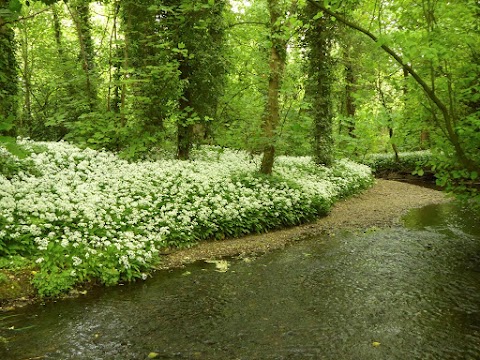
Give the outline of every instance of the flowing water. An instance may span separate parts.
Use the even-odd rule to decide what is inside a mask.
[[[183,269],[160,273],[145,282],[98,290],[80,298],[32,306],[1,315],[0,334],[4,339],[0,347],[0,360],[33,359],[146,359],[150,356],[160,359],[410,359],[480,359],[480,223],[478,218],[466,210],[447,204],[412,211],[405,219],[406,226],[357,234],[347,233],[330,238],[309,239],[282,250],[253,259],[231,260],[227,269],[224,264],[198,263]]]

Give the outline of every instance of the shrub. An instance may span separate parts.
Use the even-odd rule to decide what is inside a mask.
[[[390,173],[410,174],[422,176],[428,171],[432,159],[432,155],[430,151],[417,151],[413,152],[405,152],[399,153],[399,157],[398,161],[393,153],[385,154],[371,154],[366,156],[362,163],[370,167],[375,174],[381,176]]]

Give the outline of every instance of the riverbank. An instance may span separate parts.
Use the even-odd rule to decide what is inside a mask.
[[[400,225],[402,216],[410,209],[417,208],[432,204],[440,204],[450,200],[443,192],[425,187],[396,181],[377,179],[373,187],[356,196],[337,202],[328,216],[320,218],[315,222],[287,229],[222,241],[203,242],[192,248],[174,251],[168,254],[164,254],[160,269],[166,269],[178,267],[200,260],[231,256],[240,256],[265,253],[272,250],[284,248],[288,244],[304,238],[321,234],[333,235],[339,231],[365,231],[372,228],[381,228]]]
[[[415,185],[393,181],[378,179],[373,187],[356,196],[337,202],[328,216],[320,218],[315,222],[287,229],[226,240],[202,242],[195,246],[187,249],[175,250],[162,254],[162,260],[158,270],[164,271],[200,260],[217,259],[222,257],[259,255],[274,250],[281,249],[291,243],[307,237],[322,234],[334,235],[337,231],[365,231],[372,228],[379,228],[399,225],[401,221],[401,216],[410,209],[432,204],[438,204],[448,201],[446,195],[439,191]],[[6,285],[15,287],[15,298],[4,300],[0,309],[8,310],[15,306],[21,306],[36,301],[34,289],[29,282],[33,275],[28,271],[12,275],[11,281]],[[75,290],[70,294],[74,297],[83,291]],[[0,285],[0,295],[2,290]]]

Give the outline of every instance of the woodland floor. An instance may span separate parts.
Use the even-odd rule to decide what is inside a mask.
[[[315,222],[287,229],[272,231],[264,234],[252,235],[240,238],[218,241],[203,242],[189,249],[175,250],[162,254],[161,266],[157,269],[162,270],[179,267],[199,260],[216,259],[223,257],[256,255],[283,248],[289,244],[309,237],[323,234],[332,235],[339,231],[349,230],[354,231],[365,231],[372,228],[382,228],[400,225],[402,215],[410,209],[432,204],[437,204],[450,201],[442,192],[425,187],[389,180],[378,179],[373,187],[359,195],[337,202],[328,216],[319,219]],[[22,274],[8,274],[11,281],[5,284],[0,285],[0,310],[9,310],[16,306],[20,306],[36,301],[33,289],[29,282],[30,271]]]

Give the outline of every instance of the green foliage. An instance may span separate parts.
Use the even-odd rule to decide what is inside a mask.
[[[8,256],[4,256],[0,258],[0,269],[15,270],[23,269],[28,267],[31,266],[31,260],[25,257],[18,255],[10,255]]]
[[[26,157],[30,152],[15,142],[14,139],[7,138],[5,142],[1,143],[2,137],[0,137],[0,174],[9,179],[21,173],[35,175],[39,175],[39,172],[36,168],[31,160]]]
[[[11,124],[16,115],[17,111],[18,78],[17,77],[17,60],[15,56],[16,44],[14,30],[8,25],[2,23],[10,18],[4,19],[2,13],[13,11],[0,7],[0,31],[0,135],[6,130],[11,130]]]
[[[0,285],[2,285],[6,283],[8,283],[9,279],[7,275],[3,273],[0,272]]]
[[[72,289],[75,284],[75,278],[71,276],[70,272],[71,271],[67,270],[56,269],[52,271],[44,271],[36,273],[32,280],[32,284],[37,288],[38,294],[41,297],[47,297],[56,296],[63,292],[67,292],[67,291]]]
[[[381,35],[377,45],[316,9],[299,19],[297,12],[312,2],[298,1],[298,9],[285,10],[290,2],[276,2],[285,8],[275,25],[269,24],[266,0],[245,1],[235,11],[229,1],[148,0],[92,3],[88,1],[59,2],[47,10],[50,0],[31,2],[29,7],[17,0],[9,0],[0,10],[0,181],[1,205],[18,203],[15,208],[51,204],[51,212],[54,231],[46,230],[49,223],[37,213],[0,215],[0,254],[36,254],[38,241],[51,238],[53,244],[42,258],[35,282],[43,295],[49,296],[78,282],[96,279],[108,285],[137,278],[154,263],[130,259],[130,267],[119,267],[119,258],[129,253],[106,245],[98,256],[83,257],[90,245],[63,248],[61,241],[78,231],[85,240],[107,237],[107,232],[98,224],[86,230],[79,226],[79,218],[86,219],[90,205],[119,233],[145,237],[145,231],[121,221],[147,212],[138,222],[158,217],[168,224],[169,232],[161,244],[168,246],[189,246],[202,239],[221,238],[297,224],[327,213],[333,201],[370,185],[371,177],[358,175],[351,166],[336,161],[329,171],[304,159],[293,164],[286,158],[279,157],[272,177],[262,177],[252,171],[266,142],[262,127],[270,70],[268,60],[273,41],[289,45],[279,53],[287,61],[279,98],[280,121],[273,139],[278,154],[305,156],[320,153],[339,157],[362,158],[370,153],[399,151],[399,160],[392,155],[368,156],[365,161],[378,173],[393,171],[422,176],[435,172],[438,184],[477,204],[480,167],[480,67],[479,8],[474,1],[447,2],[425,1],[422,7],[412,0],[383,2],[365,1],[359,2],[329,1],[330,9],[338,10],[353,22]],[[165,163],[151,177],[108,179],[88,187],[92,174],[83,170],[96,161],[88,156],[88,148],[112,150],[131,163],[114,160],[121,168],[136,165],[132,160],[174,150],[184,130],[187,145],[207,143],[249,151],[232,177],[224,176],[205,191],[196,177],[212,160],[198,158],[199,149],[193,149],[193,159],[165,175],[171,164]],[[39,140],[67,139],[85,148],[80,156],[60,156],[59,172],[69,168],[73,172],[61,179],[32,165],[51,155],[24,157],[42,150],[24,150],[15,141],[16,134]],[[446,106],[446,117],[407,71],[380,50],[384,44],[391,45]],[[42,199],[26,206],[5,191],[21,184],[27,178],[38,186],[27,191],[26,197],[42,194]],[[57,201],[67,198],[74,193],[81,199],[92,196],[89,203],[73,200],[74,207],[84,206],[85,212],[73,217]],[[219,175],[237,161],[229,149],[216,152],[216,160],[230,158],[208,176]],[[111,189],[105,184],[121,191],[115,199],[104,202],[115,210],[103,213],[96,201]],[[162,217],[167,207],[178,203],[186,221],[181,223],[178,214]],[[248,204],[225,215],[228,204],[237,204],[245,196],[235,185],[250,196]],[[104,163],[101,173],[118,175],[118,168]],[[207,217],[194,226],[190,211],[197,211]],[[47,186],[32,177],[38,176],[56,180]],[[155,199],[157,203],[147,209],[139,199]],[[74,183],[67,192],[57,186],[67,181]],[[32,228],[21,227],[18,235],[10,229],[28,223]],[[285,193],[295,194],[296,203],[284,198]],[[218,196],[204,207],[202,201],[210,196]],[[405,153],[430,148],[431,153]],[[121,202],[128,196],[136,196],[127,205]],[[311,147],[314,136],[322,146]],[[144,161],[141,166],[149,170],[153,164]],[[73,257],[83,259],[75,267]],[[52,155],[50,169],[58,159]],[[105,155],[94,152],[102,160]],[[331,132],[336,143],[333,149]]]
[[[435,172],[436,180],[437,185],[441,186],[447,191],[453,194],[460,200],[465,202],[470,206],[480,209],[480,190],[479,171],[469,171],[461,167],[458,162],[452,164],[451,157],[446,155],[445,153],[439,152],[435,159],[431,162],[432,168]]]
[[[414,152],[403,152],[398,154],[400,158],[396,159],[394,153],[386,154],[371,154],[365,157],[362,163],[370,167],[375,174],[379,176],[387,175],[390,173],[405,174],[409,174],[421,176],[424,176],[431,166],[433,157],[430,151],[418,151]]]

